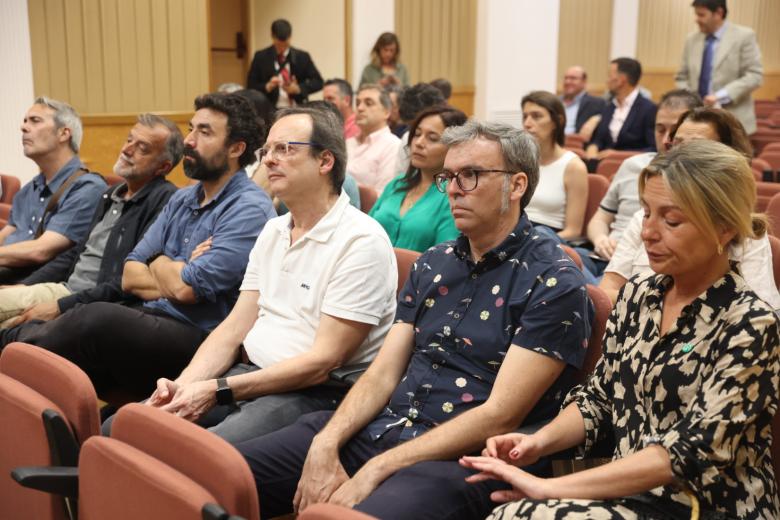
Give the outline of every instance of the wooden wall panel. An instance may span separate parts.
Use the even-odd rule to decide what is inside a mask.
[[[396,32],[401,43],[402,51],[401,60],[407,68],[412,82],[429,81],[440,77],[447,78],[454,87],[473,87],[475,78],[476,32],[476,17],[477,9],[476,0],[429,0],[422,2],[415,0],[396,0],[395,5]]]
[[[604,91],[610,54],[613,8],[613,0],[561,0],[558,40],[558,69],[557,82],[560,90],[563,76],[567,68],[574,65],[582,65],[588,73],[588,89],[599,92]]]
[[[194,97],[208,90],[208,46],[206,0],[28,0],[34,80],[37,93],[68,101],[82,114],[135,113],[146,111],[191,111]]]

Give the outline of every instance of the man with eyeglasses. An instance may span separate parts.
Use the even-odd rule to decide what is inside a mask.
[[[185,175],[200,182],[175,192],[124,262],[122,290],[144,301],[141,307],[128,307],[117,303],[97,302],[75,306],[67,315],[48,324],[45,336],[37,339],[36,344],[70,359],[88,374],[100,396],[121,394],[141,399],[154,389],[158,377],[174,377],[190,360],[201,342],[229,313],[235,302],[251,248],[267,220],[275,216],[270,198],[248,178],[243,168],[253,160],[262,131],[249,101],[235,94],[206,94],[195,99],[195,113],[190,123],[191,131],[184,140],[183,164]]]
[[[327,108],[300,107],[281,110],[260,153],[267,171],[270,189],[288,207],[289,213],[268,222],[252,250],[237,303],[226,319],[207,337],[190,363],[175,380],[161,379],[147,403],[190,420],[196,420],[230,442],[239,442],[289,425],[302,414],[318,410],[333,410],[343,396],[345,389],[328,383],[329,372],[342,365],[371,361],[391,325],[396,306],[397,268],[391,242],[380,224],[350,205],[349,197],[343,190],[346,156],[341,120]]]
[[[253,472],[265,516],[273,517],[304,509],[311,504],[324,501],[346,505],[381,518],[484,518],[493,506],[489,492],[507,487],[489,480],[472,487],[463,478],[471,473],[457,464],[458,456],[479,451],[488,437],[554,417],[584,358],[592,311],[581,272],[552,239],[535,233],[524,211],[538,181],[538,150],[530,134],[499,123],[471,122],[445,130],[442,141],[449,146],[443,172],[436,176],[437,187],[447,192],[455,222],[463,236],[429,249],[418,259],[400,295],[395,320],[374,362],[355,384],[336,411],[308,414],[287,428],[237,445]]]

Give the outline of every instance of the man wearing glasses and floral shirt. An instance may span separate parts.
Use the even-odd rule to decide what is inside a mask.
[[[269,188],[289,209],[289,213],[268,222],[253,247],[237,303],[225,320],[204,340],[191,362],[176,380],[161,379],[147,403],[201,424],[231,442],[246,440],[291,424],[302,414],[318,410],[334,409],[344,394],[343,388],[326,385],[330,371],[344,364],[371,361],[391,326],[396,307],[397,269],[392,245],[381,225],[349,204],[349,197],[341,188],[344,180],[346,157],[343,129],[337,116],[327,109],[303,107],[281,110],[260,153],[268,174]],[[233,365],[240,353],[245,362]]]
[[[463,236],[431,248],[418,259],[399,298],[396,320],[375,360],[335,410],[308,414],[287,428],[236,445],[252,468],[265,517],[276,517],[324,501],[350,506],[381,518],[484,518],[493,507],[489,493],[503,486],[492,480],[470,485],[463,478],[472,472],[458,466],[457,457],[480,450],[489,436],[554,417],[584,358],[592,313],[582,273],[552,239],[536,234],[524,211],[538,181],[538,149],[528,133],[505,125],[473,121],[445,130],[442,141],[449,146],[444,171],[435,177],[438,188],[448,193],[454,221]]]

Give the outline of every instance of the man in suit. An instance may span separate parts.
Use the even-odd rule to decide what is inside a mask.
[[[323,79],[307,52],[290,46],[290,40],[292,29],[290,23],[283,19],[278,19],[271,24],[272,45],[255,53],[247,79],[247,88],[253,89],[263,92],[274,106],[278,108],[287,107],[306,102],[309,94],[319,91],[323,86]]]
[[[565,134],[582,134],[584,126],[587,122],[590,129],[587,133],[586,140],[590,139],[592,132],[605,105],[605,99],[589,95],[586,90],[587,74],[582,66],[572,66],[567,69],[563,78],[563,93],[561,97],[566,113],[566,121]]]
[[[759,47],[753,29],[726,22],[727,11],[726,0],[694,0],[692,4],[700,31],[689,35],[686,40],[680,68],[676,74],[675,79],[677,88],[686,88],[700,94],[705,105],[721,107],[733,113],[741,122],[749,135],[756,131],[754,104],[751,93],[762,84],[763,72]]]
[[[613,96],[612,101],[606,105],[601,114],[601,119],[586,150],[587,159],[601,159],[611,150],[626,150],[655,151],[654,127],[657,105],[640,94],[637,86],[641,75],[641,65],[636,59],[621,57],[611,61],[606,85]]]

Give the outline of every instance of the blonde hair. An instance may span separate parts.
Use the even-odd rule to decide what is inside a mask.
[[[740,244],[747,238],[754,239],[761,238],[767,231],[767,217],[763,214],[753,213],[756,201],[756,186],[751,167],[743,155],[729,147],[718,142],[706,140],[695,140],[676,147],[665,154],[657,156],[641,173],[639,179],[639,195],[644,192],[647,181],[652,177],[661,176],[671,191],[673,200],[703,234],[712,238],[713,243],[719,245],[719,230],[727,229],[736,233],[731,243]]]

